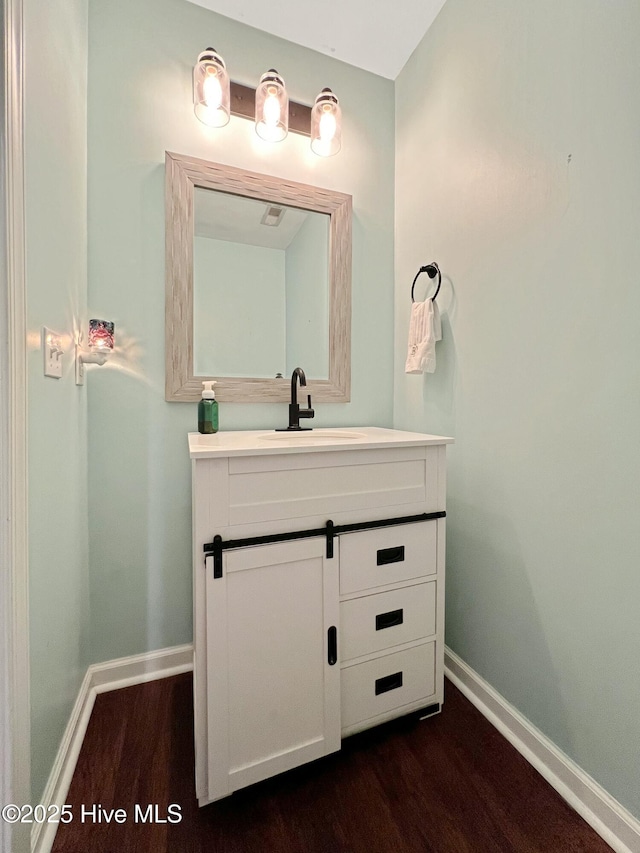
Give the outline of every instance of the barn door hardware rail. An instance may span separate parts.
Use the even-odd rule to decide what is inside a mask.
[[[324,536],[326,540],[326,555],[328,559],[333,558],[334,554],[334,540],[336,536],[347,533],[434,520],[446,517],[446,511],[427,513],[341,525],[336,525],[329,519],[323,527],[305,530],[288,532],[230,540],[223,540],[220,535],[215,535],[211,543],[206,543],[203,547],[205,558],[213,556],[213,577],[217,579],[223,576],[222,556],[224,551],[240,548]]]

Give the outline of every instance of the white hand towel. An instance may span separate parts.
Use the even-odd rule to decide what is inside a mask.
[[[441,320],[437,304],[433,299],[429,299],[424,302],[416,302],[412,303],[409,332],[408,347],[408,353],[405,368],[406,373],[420,374],[424,372],[433,373],[436,367],[435,348],[436,341],[442,339]]]

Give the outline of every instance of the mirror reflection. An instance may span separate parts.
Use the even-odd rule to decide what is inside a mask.
[[[193,281],[193,353],[195,374],[203,376],[229,376],[271,379],[290,376],[295,367],[302,364],[308,378],[326,380],[329,376],[329,238],[331,217],[327,214],[196,186],[194,192]]]

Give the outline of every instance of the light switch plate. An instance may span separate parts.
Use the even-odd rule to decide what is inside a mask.
[[[62,378],[62,360],[63,352],[61,342],[61,336],[56,332],[44,326],[42,328],[42,345],[44,356],[44,375],[54,378]]]

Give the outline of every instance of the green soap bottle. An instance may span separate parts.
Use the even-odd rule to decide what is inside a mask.
[[[217,381],[203,381],[203,387],[202,398],[198,405],[198,431],[202,434],[208,434],[217,433],[219,424],[218,411],[218,404],[215,398],[215,394],[213,387]]]

